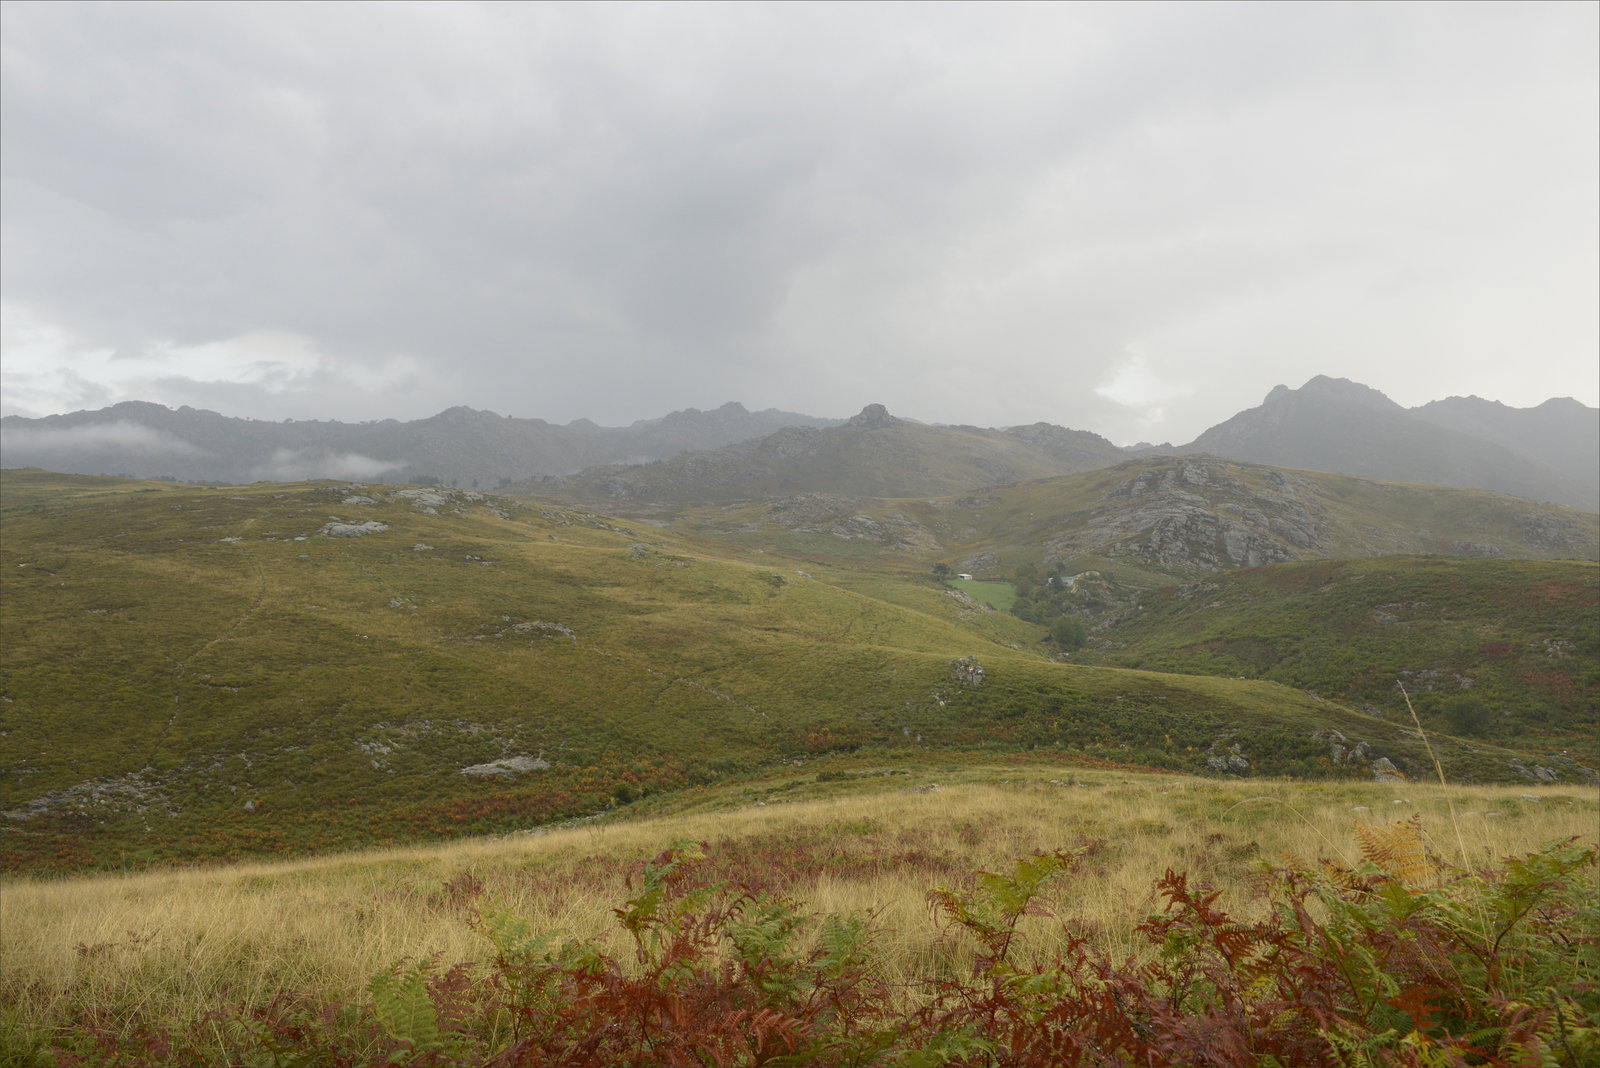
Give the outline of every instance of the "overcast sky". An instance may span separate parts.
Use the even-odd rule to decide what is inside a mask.
[[[514,416],[618,424],[727,401],[840,417],[876,401],[912,419],[1000,426],[1045,420],[1130,441],[1186,441],[1269,392],[1323,373],[1367,383],[1408,406],[1459,393],[1526,407],[1556,395],[1600,405],[1600,4],[1553,4],[579,5],[4,4],[0,9],[2,409],[30,417],[141,399],[261,418],[418,418],[458,403]]]

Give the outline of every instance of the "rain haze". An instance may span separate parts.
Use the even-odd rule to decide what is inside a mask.
[[[1525,408],[1557,395],[1600,404],[1600,4],[942,5],[106,5],[8,2],[2,7],[3,411],[32,417],[138,399],[263,419],[412,419],[458,404],[521,417],[617,424],[725,402],[840,417],[875,401],[910,419],[998,426],[1047,421],[1131,441],[1186,441],[1268,393],[1322,374],[1365,382],[1407,406],[1469,393]]]

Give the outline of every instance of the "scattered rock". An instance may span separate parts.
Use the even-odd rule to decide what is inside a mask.
[[[1211,770],[1240,775],[1248,774],[1251,769],[1251,762],[1243,756],[1241,747],[1237,742],[1227,746],[1226,751],[1220,748],[1234,736],[1231,734],[1224,734],[1213,741],[1207,751],[1206,766]]]
[[[965,657],[950,661],[951,676],[952,680],[960,685],[975,687],[981,686],[985,680],[985,672],[975,657]]]
[[[1600,773],[1578,762],[1567,753],[1549,755],[1545,759],[1551,764],[1556,765],[1567,774],[1576,778],[1589,785],[1600,785]]]
[[[549,636],[560,635],[576,643],[576,638],[574,632],[566,626],[559,623],[540,621],[532,621],[515,624],[511,629],[513,632],[526,634],[539,632]]]
[[[324,536],[331,537],[362,537],[370,534],[383,532],[388,530],[387,524],[372,520],[357,524],[351,524],[336,520],[324,525],[319,532]]]
[[[461,774],[471,776],[482,776],[497,775],[509,777],[521,772],[545,770],[552,765],[541,757],[513,756],[482,764],[469,766],[461,769]]]
[[[1548,767],[1537,765],[1530,768],[1517,759],[1511,759],[1506,762],[1511,769],[1521,776],[1531,781],[1540,782],[1553,782],[1558,781],[1559,775],[1556,771]]]
[[[417,508],[426,514],[438,514],[437,509],[451,503],[453,495],[447,491],[441,492],[436,490],[420,488],[412,488],[397,491],[392,495],[396,499],[408,500]]]
[[[957,572],[976,574],[983,574],[998,571],[1000,564],[999,556],[992,552],[982,552],[959,560],[955,564]]]
[[[1206,765],[1209,769],[1235,774],[1248,774],[1251,768],[1251,763],[1238,752],[1238,747],[1234,746],[1232,751],[1223,755],[1207,756]]]

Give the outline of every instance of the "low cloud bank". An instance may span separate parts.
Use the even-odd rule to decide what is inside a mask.
[[[124,421],[77,427],[44,429],[24,428],[0,430],[0,449],[12,464],[28,456],[67,453],[79,453],[115,449],[138,455],[193,457],[201,455],[200,449],[171,433]]]
[[[263,481],[298,481],[321,478],[358,479],[376,479],[387,473],[405,468],[404,462],[381,460],[354,453],[329,453],[312,450],[293,450],[280,448],[275,451],[270,461],[252,470],[252,478]]]

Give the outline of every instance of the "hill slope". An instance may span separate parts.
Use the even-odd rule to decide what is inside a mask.
[[[1600,517],[1574,509],[1481,491],[1383,482],[1335,474],[1286,470],[1204,456],[1157,456],[1122,462],[1117,467],[994,488],[966,496],[894,500],[818,495],[683,511],[676,528],[743,544],[825,558],[857,557],[886,549],[904,558],[906,568],[941,560],[978,575],[1008,575],[1021,564],[1042,564],[1049,570],[1113,569],[1126,580],[1152,585],[1182,577],[1269,563],[1337,557],[1431,554],[1532,559],[1595,559],[1600,556]]]
[[[632,529],[588,513],[455,491],[321,483],[219,489],[6,471],[0,483],[0,644],[0,727],[7,742],[0,786],[4,864],[25,868],[296,851],[517,828],[627,803],[636,797],[831,751],[1037,748],[1178,769],[1365,776],[1366,765],[1323,765],[1329,729],[1362,739],[1402,767],[1427,767],[1417,741],[1395,726],[1273,684],[1055,664],[1017,647],[1038,629],[956,599],[934,584],[809,564],[803,571],[760,555]],[[1439,744],[1454,778],[1508,777],[1507,757]]]
[[[1099,630],[1107,662],[1171,671],[1270,679],[1399,719],[1409,716],[1395,682],[1404,683],[1428,727],[1457,730],[1444,716],[1451,698],[1471,697],[1482,703],[1485,720],[1476,728],[1486,735],[1543,740],[1600,758],[1600,566],[1573,562],[1389,558],[1287,564],[1219,574],[1201,582],[1147,592],[1135,610]]]

